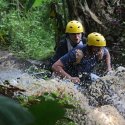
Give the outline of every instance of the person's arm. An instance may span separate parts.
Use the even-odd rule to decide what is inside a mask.
[[[111,65],[111,59],[109,51],[107,51],[106,56],[106,60],[107,70],[108,72],[112,70]]]
[[[74,83],[76,83],[80,82],[80,79],[77,77],[73,77],[64,70],[65,65],[67,68],[70,64],[75,62],[76,60],[76,49],[73,49],[73,50],[66,54],[57,61],[52,65],[52,69],[54,72],[56,74],[62,78],[65,78],[70,80]]]
[[[106,71],[108,72],[112,70],[111,65],[111,59],[109,51],[107,48],[104,48],[102,49],[97,53],[98,57],[98,61],[102,60],[103,58],[105,60],[106,66]]]
[[[68,79],[70,79],[71,76],[67,73],[64,71],[64,66],[60,59],[58,60],[52,65],[52,69],[55,73],[56,74],[62,78],[64,78],[64,77]]]
[[[56,75],[57,75],[62,78],[65,78],[71,80],[71,82],[75,83],[79,83],[80,81],[81,80],[77,77],[73,77],[71,76],[66,72],[65,72],[63,63],[62,63],[60,59],[54,63],[52,67],[52,69]]]
[[[77,49],[76,52],[76,60],[75,64],[79,64],[81,61],[84,55],[82,51],[83,50]]]

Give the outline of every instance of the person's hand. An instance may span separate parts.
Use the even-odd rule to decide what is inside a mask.
[[[70,78],[71,82],[76,83],[80,83],[80,81],[79,77],[72,77]]]
[[[80,62],[84,55],[82,51],[82,50],[77,49],[76,52],[76,62],[77,64],[80,63]]]

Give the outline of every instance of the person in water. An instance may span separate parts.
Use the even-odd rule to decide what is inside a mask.
[[[71,20],[73,21],[69,21],[66,26],[65,34],[65,38],[64,36],[63,39],[60,40],[59,45],[56,49],[56,50],[55,54],[51,60],[51,65],[50,63],[51,67],[56,61],[67,53],[71,50],[76,47],[84,47],[82,46],[86,43],[85,32],[83,25],[78,21],[76,20]]]
[[[82,46],[83,47],[79,46],[75,47],[74,49],[70,51],[59,59],[52,65],[52,69],[54,73],[62,78],[65,78],[70,80],[74,83],[79,83],[80,81],[79,74],[91,74],[93,72],[93,68],[97,65],[100,60],[101,60],[105,61],[106,65],[106,69],[107,71],[111,71],[111,63],[110,54],[107,48],[106,47],[106,41],[103,35],[99,33],[95,32],[91,33],[87,36],[87,41],[86,45]]]

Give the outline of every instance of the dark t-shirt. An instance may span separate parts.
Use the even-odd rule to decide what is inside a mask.
[[[91,73],[96,64],[98,63],[98,59],[97,55],[91,55],[87,54],[88,52],[87,46],[85,45],[82,47],[76,47],[68,53],[66,54],[62,57],[60,59],[64,66],[64,70],[72,76],[79,76],[79,74],[87,73]],[[75,64],[76,60],[76,49],[79,49],[83,51],[84,55],[84,57],[79,64]],[[105,58],[106,55],[108,50],[104,47],[103,50],[103,57]]]
[[[66,40],[68,39],[67,38],[63,38],[60,42],[60,44],[58,48],[56,50],[55,54],[51,60],[51,67],[52,65],[53,64],[59,59],[63,56],[68,53],[68,49],[67,42],[70,42]],[[72,45],[73,48],[78,47],[83,47],[86,41],[85,37],[84,39],[82,39],[79,43],[79,44]]]

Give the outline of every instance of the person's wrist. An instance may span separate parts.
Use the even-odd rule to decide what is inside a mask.
[[[66,78],[70,80],[72,79],[72,78],[69,74]]]

